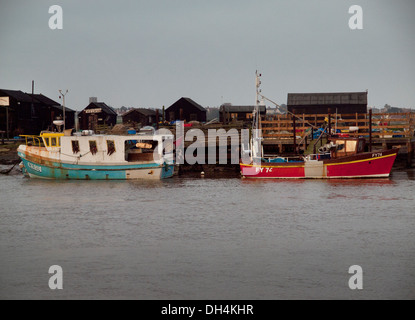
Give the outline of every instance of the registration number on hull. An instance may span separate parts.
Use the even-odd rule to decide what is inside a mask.
[[[270,173],[272,172],[272,168],[266,168],[262,167],[260,168],[256,168],[256,173]]]
[[[42,172],[42,168],[40,166],[33,164],[29,162],[27,164],[29,168],[31,168],[33,170],[41,173]]]

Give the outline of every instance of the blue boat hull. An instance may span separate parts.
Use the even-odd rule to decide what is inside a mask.
[[[98,165],[94,166],[88,165],[83,165],[69,164],[54,162],[48,162],[48,165],[28,160],[23,154],[19,154],[22,160],[25,174],[33,178],[53,179],[64,180],[126,180],[149,179],[163,179],[172,177],[174,172],[174,165],[169,164],[159,165],[157,163],[141,164],[117,165]]]

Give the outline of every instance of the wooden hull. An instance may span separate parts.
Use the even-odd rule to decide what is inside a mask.
[[[306,160],[302,162],[286,163],[266,163],[264,162],[259,165],[240,163],[241,172],[242,176],[248,178],[275,179],[304,179],[308,178],[312,179],[349,178],[382,178],[389,177],[392,167],[398,153],[398,149],[385,150],[387,151],[364,153],[335,159],[323,160]]]

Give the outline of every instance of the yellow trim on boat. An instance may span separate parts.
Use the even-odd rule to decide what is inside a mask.
[[[282,166],[265,166],[261,165],[243,164],[243,163],[239,165],[241,165],[246,167],[250,167],[265,168],[299,168],[304,167],[304,163],[303,165],[298,165]]]
[[[396,155],[396,153],[395,153],[388,155],[379,157],[375,157],[367,159],[351,161],[349,162],[345,162],[333,163],[325,164],[325,166],[341,165],[357,163],[370,161],[375,160],[377,160],[390,157]]]
[[[358,160],[347,162],[343,162],[335,163],[323,164],[326,166],[341,165],[357,163],[364,162],[386,158],[394,156],[396,156],[396,153],[395,153],[384,156],[370,158],[368,159]],[[304,165],[276,166],[271,166],[267,165],[267,166],[262,165],[258,165],[246,164],[241,163],[240,165],[242,166],[249,167],[268,168],[300,168],[306,166],[303,164]]]

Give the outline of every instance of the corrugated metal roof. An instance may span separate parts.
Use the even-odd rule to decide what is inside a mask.
[[[250,106],[241,106],[225,104],[226,105],[221,105],[219,109],[219,112],[224,112],[222,111],[228,112],[232,112],[236,113],[243,112],[247,113],[252,112],[255,108],[256,107],[252,105]],[[266,106],[259,106],[259,109],[261,113],[265,113],[266,111]]]
[[[187,101],[193,105],[201,111],[206,111],[206,109],[191,99],[189,98],[183,97],[182,99],[186,100]]]
[[[156,110],[152,109],[138,108],[134,108],[130,110],[126,112],[126,113],[122,115],[125,116],[135,111],[140,113],[146,116],[156,115]]]
[[[112,114],[117,115],[117,114],[114,109],[113,109],[109,106],[102,102],[93,102],[89,104],[84,110],[88,108],[100,108],[105,112],[108,114]]]
[[[301,106],[310,105],[344,105],[351,104],[355,105],[358,104],[363,105],[367,105],[367,92],[344,92],[340,93],[288,93],[287,104],[289,106],[296,106],[303,105]]]
[[[170,106],[164,111],[169,112],[169,109],[173,107],[178,103],[179,103],[184,100],[185,101],[192,105],[196,108],[201,111],[206,112],[206,109],[191,99],[186,97],[182,97]]]
[[[19,102],[32,102],[32,98],[27,94],[19,90],[14,90],[0,89],[0,94],[3,95],[11,97],[15,99]]]

